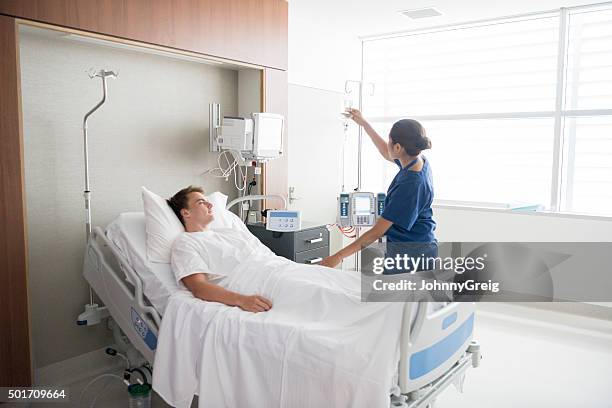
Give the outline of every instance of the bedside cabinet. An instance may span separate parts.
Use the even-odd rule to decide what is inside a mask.
[[[260,223],[247,225],[248,230],[276,254],[282,256],[298,263],[311,264],[319,263],[324,258],[329,256],[329,232],[324,225],[306,222],[302,222],[302,227],[299,231],[285,232],[277,232],[266,230],[265,225]]]

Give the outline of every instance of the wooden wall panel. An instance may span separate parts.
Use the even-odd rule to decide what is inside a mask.
[[[266,194],[278,194],[287,197],[288,193],[288,158],[291,152],[288,149],[288,134],[287,130],[288,100],[288,77],[286,71],[271,69],[265,69],[263,85],[264,89],[264,112],[276,113],[284,115],[286,119],[285,128],[285,134],[283,142],[283,156],[266,164],[264,175],[264,186]]]
[[[30,386],[32,382],[27,284],[27,247],[25,213],[23,163],[23,149],[18,48],[15,17],[23,19],[203,54],[266,67],[264,74],[265,111],[287,114],[287,48],[287,28],[288,6],[285,0],[0,0],[0,337],[0,386]],[[285,142],[285,157],[271,163],[265,179],[270,191],[287,195],[287,152]]]
[[[0,0],[0,13],[11,16],[143,42],[181,49],[253,64],[287,70],[288,5],[286,0]]]
[[[30,386],[32,382],[30,355],[28,302],[27,293],[27,256],[25,222],[24,183],[23,170],[23,148],[21,126],[20,80],[19,75],[18,52],[16,24],[14,19],[0,15],[0,195],[0,387],[13,386]]]

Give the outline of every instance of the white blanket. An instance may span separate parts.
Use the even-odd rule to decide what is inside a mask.
[[[229,289],[244,294],[260,294],[272,300],[273,308],[267,313],[249,313],[236,308],[197,299],[185,290],[174,294],[167,305],[160,330],[154,367],[153,388],[170,404],[177,407],[189,407],[194,394],[199,394],[199,407],[387,407],[399,356],[399,341],[402,303],[361,303],[360,298],[360,277],[358,273],[331,269],[326,267],[297,264],[280,257],[259,252],[253,254],[219,284]]]

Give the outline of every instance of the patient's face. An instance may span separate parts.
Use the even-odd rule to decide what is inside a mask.
[[[213,209],[213,205],[209,202],[208,202],[203,194],[198,192],[191,192],[188,197],[188,208],[183,214],[185,221],[199,226],[204,227],[214,220]]]

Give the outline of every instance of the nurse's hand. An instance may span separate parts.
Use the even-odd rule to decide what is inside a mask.
[[[262,296],[256,295],[249,296],[241,295],[236,302],[238,307],[245,311],[257,313],[258,312],[264,312],[270,310],[272,307],[272,302]]]
[[[362,113],[357,109],[352,108],[347,110],[351,115],[351,117],[355,123],[361,126],[366,126],[367,122],[363,117]]]
[[[326,266],[329,267],[334,268],[342,262],[342,258],[341,258],[336,255],[332,255],[323,259],[318,265]]]

